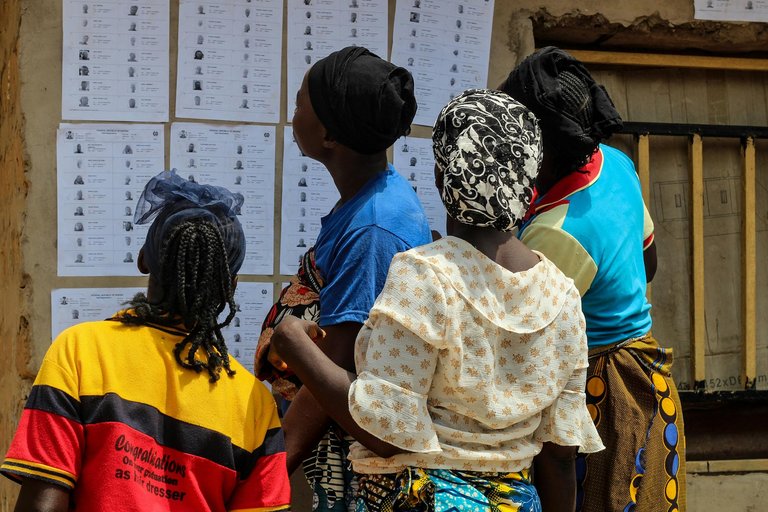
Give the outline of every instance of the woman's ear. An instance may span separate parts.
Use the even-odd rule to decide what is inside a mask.
[[[335,149],[338,144],[338,143],[326,130],[326,133],[323,139],[322,146],[326,149]]]
[[[147,265],[144,258],[144,249],[143,247],[139,252],[137,260],[137,268],[141,273],[146,275],[150,274],[150,270]]]

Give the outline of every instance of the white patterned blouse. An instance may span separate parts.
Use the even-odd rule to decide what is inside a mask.
[[[529,270],[515,273],[508,271],[459,238],[448,237],[397,255],[391,265],[386,283],[358,337],[355,356],[358,375],[348,394],[351,416],[365,430],[406,452],[384,459],[355,443],[349,455],[356,473],[394,473],[408,466],[483,472],[511,472],[529,468],[545,441],[579,447],[581,452],[595,452],[604,448],[587,410],[584,391],[588,361],[584,319],[580,305],[580,297],[571,279],[562,274],[547,258],[537,253],[541,261]]]

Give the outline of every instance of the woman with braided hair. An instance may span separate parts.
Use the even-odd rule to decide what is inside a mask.
[[[14,439],[0,470],[4,475],[23,484],[15,510],[62,511],[125,511],[148,510],[186,511],[289,510],[290,494],[283,439],[275,403],[268,390],[231,357],[221,331],[235,317],[234,293],[237,273],[245,256],[244,233],[234,211],[242,200],[226,189],[189,182],[172,171],[157,176],[148,183],[137,205],[134,218],[137,225],[153,221],[137,261],[140,271],[150,274],[147,294],[137,294],[127,308],[106,321],[81,323],[62,332],[47,351]]]

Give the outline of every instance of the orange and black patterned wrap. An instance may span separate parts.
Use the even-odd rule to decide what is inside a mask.
[[[685,444],[682,411],[676,388],[670,374],[672,362],[672,350],[660,347],[651,335],[612,346],[591,350],[586,389],[588,408],[607,450],[578,458],[577,463],[579,489],[577,510],[585,512],[610,511],[630,512],[639,511],[682,512],[686,510],[685,482]]]

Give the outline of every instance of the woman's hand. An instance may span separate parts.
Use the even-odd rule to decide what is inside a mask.
[[[277,326],[272,336],[268,356],[268,361],[278,370],[283,371],[288,368],[285,359],[290,359],[295,352],[301,350],[304,345],[309,343],[316,344],[325,337],[325,332],[316,323],[287,315]]]

